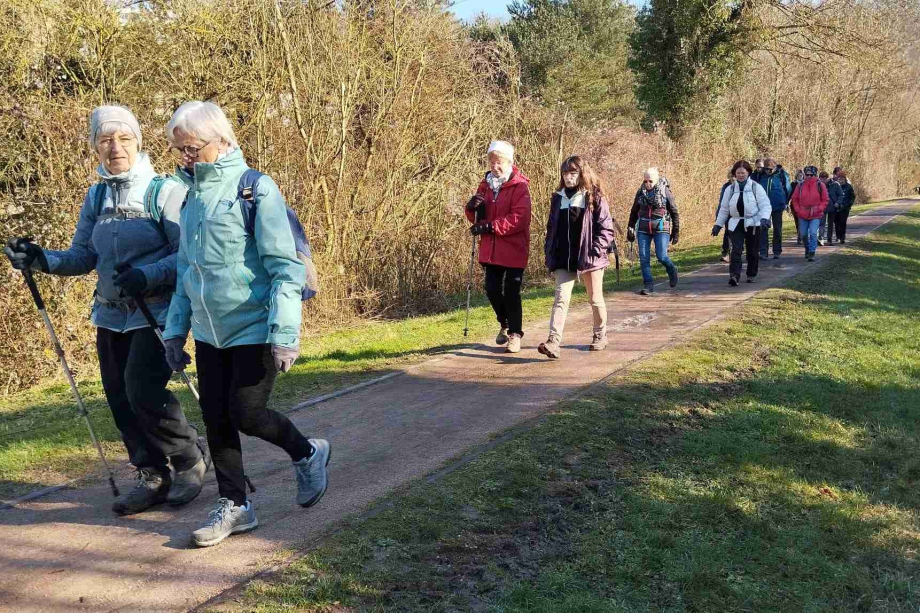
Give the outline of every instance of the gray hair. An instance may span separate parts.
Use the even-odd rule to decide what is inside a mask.
[[[220,140],[235,148],[239,147],[233,128],[221,108],[214,103],[201,101],[189,101],[181,105],[175,112],[165,128],[167,139],[172,143],[174,139],[174,133],[176,129],[192,134],[204,141],[209,142]]]
[[[650,167],[644,171],[644,176],[647,175],[651,181],[656,184],[658,183],[660,178],[659,169],[656,167]]]

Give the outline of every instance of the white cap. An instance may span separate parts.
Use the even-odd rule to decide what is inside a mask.
[[[495,153],[513,162],[514,158],[514,147],[507,141],[496,140],[491,142],[488,149],[488,154]]]
[[[105,124],[110,123],[116,123],[121,124],[129,129],[134,135],[138,142],[138,148],[140,149],[142,142],[140,126],[134,114],[128,109],[122,106],[116,105],[105,105],[94,108],[90,118],[90,131],[89,140],[91,148],[95,148],[96,138],[98,134]]]

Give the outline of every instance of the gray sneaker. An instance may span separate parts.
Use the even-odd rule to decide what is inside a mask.
[[[113,511],[121,515],[140,513],[151,507],[165,502],[172,483],[170,476],[145,469],[137,469],[136,475],[137,483],[133,489],[117,497],[112,506]]]
[[[495,339],[495,343],[498,345],[506,345],[509,341],[509,337],[507,332],[507,328],[502,327],[499,332]]]
[[[298,489],[297,504],[305,508],[311,507],[320,501],[328,486],[328,472],[327,467],[331,457],[331,445],[324,439],[308,439],[315,450],[312,456],[293,463]]]
[[[560,359],[560,341],[551,335],[545,343],[541,343],[538,347],[538,352],[552,359]]]
[[[591,344],[589,348],[591,352],[592,351],[601,351],[605,349],[608,345],[607,336],[605,332],[601,332],[593,334],[593,339]]]
[[[209,512],[209,517],[206,524],[191,534],[192,543],[199,547],[209,547],[219,543],[230,535],[243,533],[251,531],[259,526],[251,501],[247,501],[246,505],[242,507],[234,505],[233,501],[220,497],[215,508]]]
[[[171,505],[177,506],[187,504],[196,498],[202,489],[204,476],[208,468],[204,458],[200,458],[198,462],[190,469],[177,473],[169,490],[167,498],[167,502]]]

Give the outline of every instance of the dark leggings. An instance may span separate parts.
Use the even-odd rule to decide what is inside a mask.
[[[498,321],[502,327],[507,328],[509,333],[513,333],[523,336],[522,323],[522,307],[521,292],[524,269],[520,268],[509,268],[484,263],[485,275],[485,289]]]
[[[207,431],[208,441],[221,497],[232,500],[237,506],[246,504],[245,480],[239,432],[259,438],[282,448],[294,462],[310,455],[312,448],[306,437],[301,434],[288,418],[275,411],[268,409],[267,405],[277,373],[269,345],[244,345],[220,349],[196,340],[196,357],[200,389],[200,402]]]
[[[187,470],[196,464],[201,456],[197,445],[197,433],[188,423],[178,400],[166,387],[172,373],[166,361],[162,345],[152,328],[144,328],[126,332],[117,332],[98,327],[96,343],[103,388],[114,419],[128,452],[130,462],[137,467],[168,474],[167,457],[177,472]]]

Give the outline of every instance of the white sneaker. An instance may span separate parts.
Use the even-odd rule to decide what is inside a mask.
[[[191,534],[193,544],[199,547],[209,547],[219,543],[230,535],[248,532],[259,526],[251,501],[247,501],[246,505],[242,507],[235,505],[230,499],[220,498],[215,508],[209,512],[209,519],[205,525]]]
[[[515,333],[509,335],[508,343],[506,349],[506,353],[516,353],[520,352],[521,348],[521,336]]]

